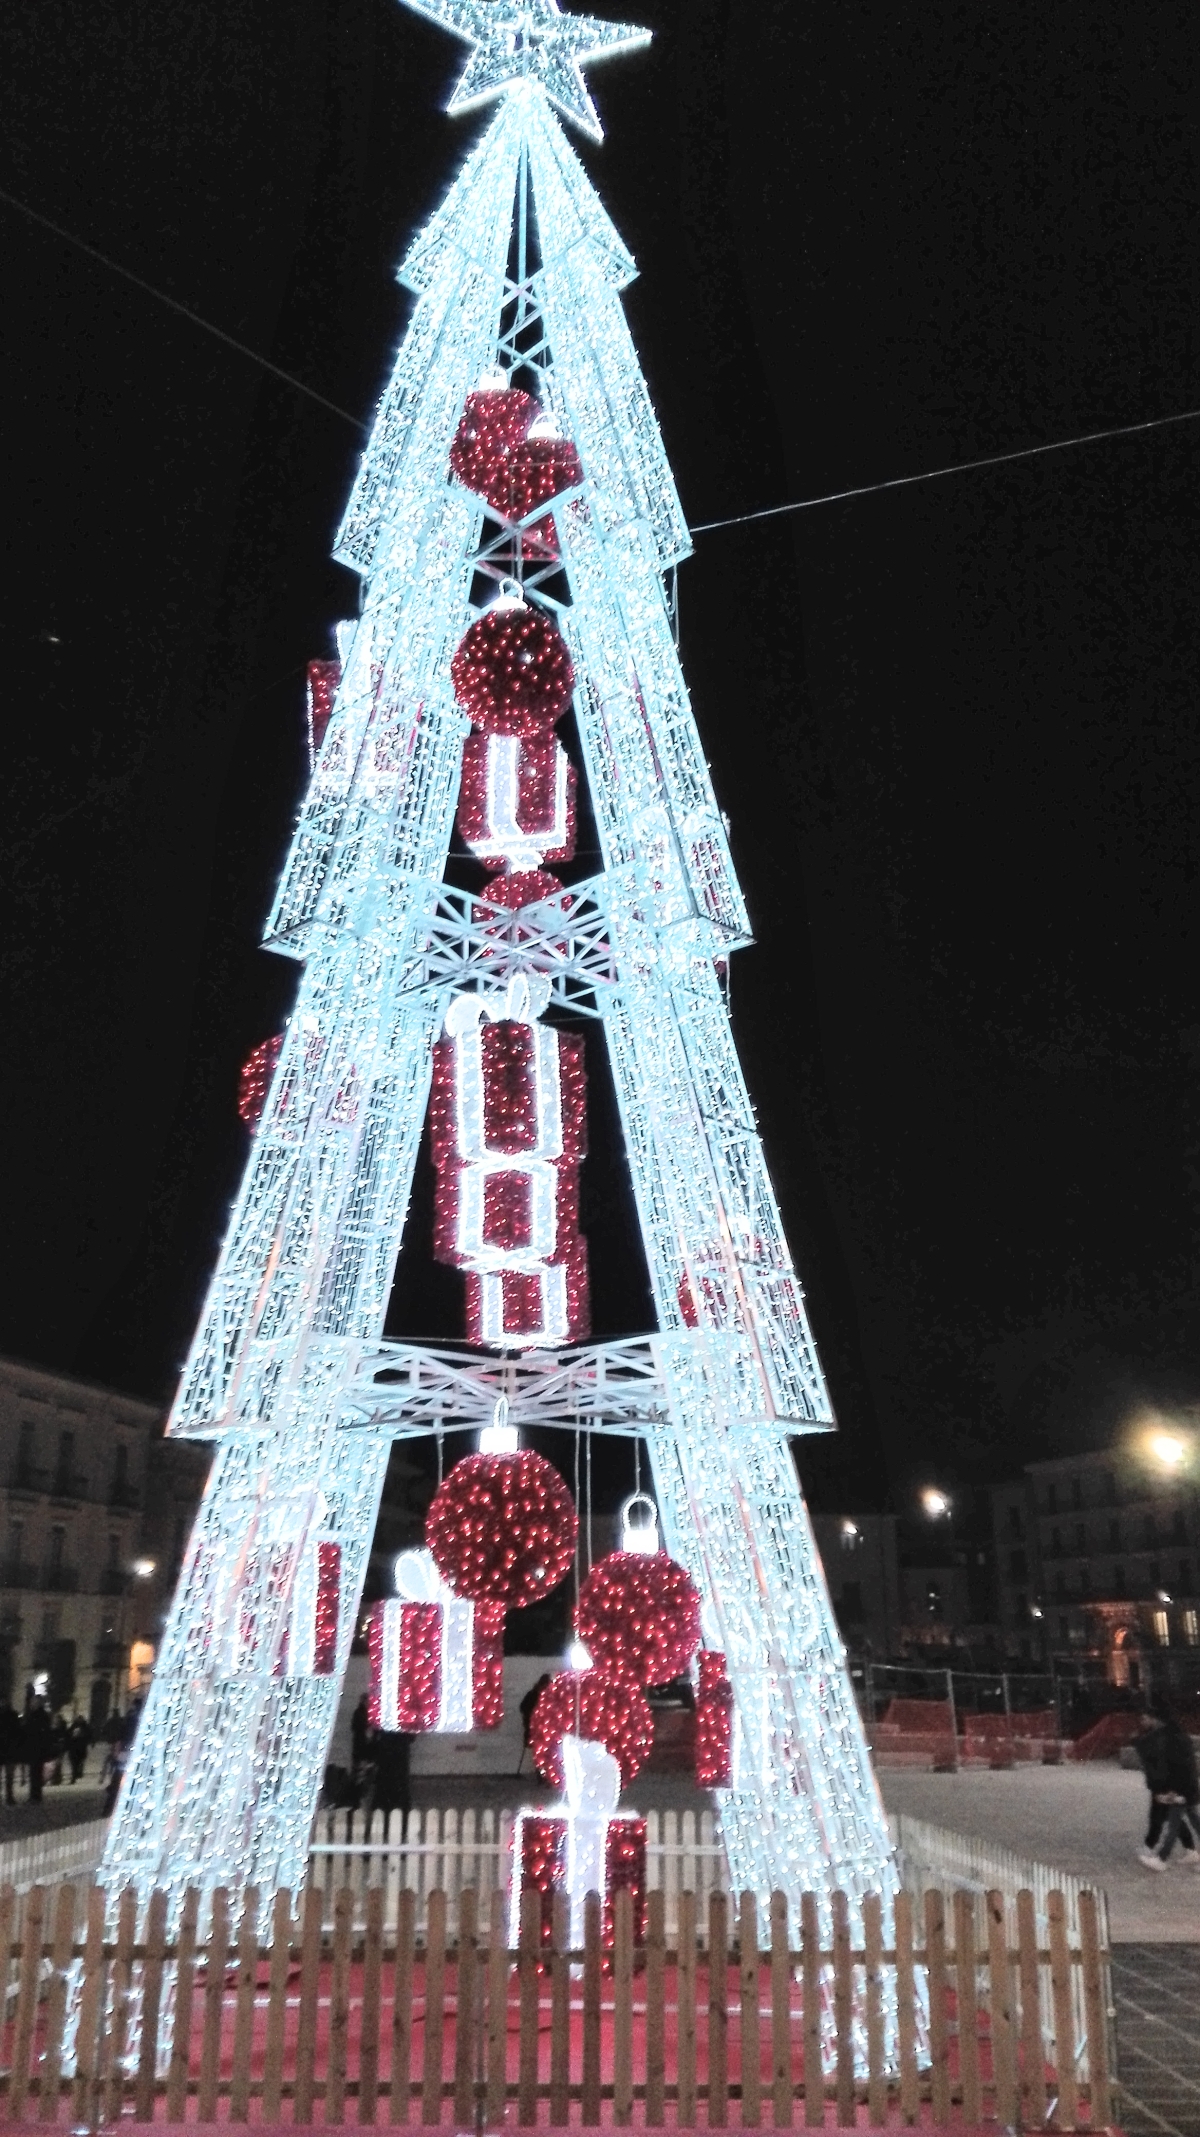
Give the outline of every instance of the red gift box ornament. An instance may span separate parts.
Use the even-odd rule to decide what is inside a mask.
[[[391,1733],[464,1733],[497,1726],[502,1716],[502,1674],[503,1604],[471,1601],[457,1596],[442,1578],[428,1550],[409,1550],[396,1557],[394,1573],[398,1596],[375,1604],[370,1614],[368,1633],[370,1668],[367,1715],[371,1725]]]
[[[724,1652],[703,1648],[697,1657],[698,1681],[696,1700],[696,1777],[698,1785],[711,1788],[730,1788],[733,1784],[733,1747],[734,1701]]]
[[[644,1934],[646,1821],[635,1813],[617,1812],[622,1773],[617,1759],[600,1744],[568,1733],[561,1740],[565,1800],[548,1811],[520,1813],[514,1823],[509,1935],[511,1946],[519,1940],[521,1893],[532,1887],[542,1894],[542,1943],[550,1943],[554,1892],[565,1891],[570,1909],[569,1942],[576,1949],[583,1944],[585,1902],[589,1891],[599,1893],[603,1904],[602,1939],[607,1947],[613,1943],[613,1903],[617,1890],[628,1889],[633,1893],[634,1943],[641,1943]]]

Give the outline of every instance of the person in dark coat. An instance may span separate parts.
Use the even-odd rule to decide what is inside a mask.
[[[1200,1784],[1194,1747],[1182,1725],[1170,1715],[1147,1712],[1141,1718],[1141,1731],[1133,1746],[1150,1793],[1150,1816],[1146,1839],[1138,1858],[1147,1869],[1164,1871],[1177,1839],[1182,1843],[1185,1861],[1193,1868],[1200,1868],[1196,1835],[1200,1827]]]
[[[551,1673],[547,1671],[542,1673],[522,1698],[519,1705],[523,1734],[523,1743],[517,1770],[518,1776],[521,1771],[526,1753],[530,1748],[533,1713],[542,1692],[552,1681]]]
[[[43,1795],[44,1769],[52,1751],[53,1731],[51,1720],[41,1696],[35,1694],[28,1705],[23,1724],[23,1751],[29,1779],[29,1803],[41,1803]]]
[[[15,1770],[22,1760],[22,1738],[20,1717],[9,1701],[0,1706],[0,1767],[3,1771],[6,1804],[13,1805],[16,1801],[14,1788]]]
[[[67,1747],[71,1784],[77,1783],[82,1778],[87,1756],[92,1740],[92,1733],[89,1723],[83,1715],[77,1713],[73,1718],[68,1730]]]

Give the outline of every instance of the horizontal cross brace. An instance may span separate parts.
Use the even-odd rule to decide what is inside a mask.
[[[345,1392],[363,1427],[398,1437],[417,1436],[441,1429],[478,1429],[491,1423],[498,1399],[507,1398],[509,1422],[520,1427],[555,1426],[635,1435],[667,1418],[667,1401],[650,1338],[633,1338],[615,1342],[502,1358],[401,1343],[383,1344],[362,1362]]]

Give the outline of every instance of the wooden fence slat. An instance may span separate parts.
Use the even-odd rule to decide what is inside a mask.
[[[296,2061],[293,2102],[293,2121],[302,2124],[311,2123],[315,2088],[315,2058],[325,1896],[318,1888],[309,1887],[304,1894],[303,1919],[301,1938],[301,1972],[296,2044]]]
[[[1045,2121],[1047,2106],[1045,2063],[1040,2011],[1040,1974],[1037,1931],[1033,1892],[1023,1888],[1017,1895],[1017,1918],[1021,2009],[1022,2082],[1021,2087],[1024,2120],[1037,2129]]]
[[[894,1921],[898,2043],[900,2068],[900,2107],[903,2121],[910,2125],[917,2121],[919,2098],[917,2062],[917,2020],[911,1896],[905,1891],[898,1891],[894,1901]]]
[[[600,2122],[601,2092],[601,1904],[598,1893],[590,1892],[585,1896],[584,1913],[583,2030],[582,2053],[581,2120],[585,2126],[595,2126]]]
[[[30,1889],[25,1901],[18,1984],[18,1993],[7,2104],[8,2117],[14,2121],[22,2120],[29,2086],[29,2066],[36,2014],[41,1968],[46,1888],[39,1884]]]
[[[104,2119],[115,2122],[120,2113],[125,2084],[124,2066],[132,1992],[133,1954],[137,1924],[137,1892],[131,1885],[121,1892],[118,1904],[116,1948],[110,1972],[110,1992],[107,2029],[103,2044],[106,2106]]]
[[[651,2128],[661,2127],[665,2120],[665,1993],[666,1905],[662,1887],[648,1892],[646,1897],[645,1974],[646,2033],[645,2122]]]
[[[864,1894],[862,1905],[864,1953],[867,2055],[868,2121],[873,2128],[884,2127],[887,2117],[887,2078],[885,2066],[885,2034],[883,1988],[883,1963],[882,1898],[878,1892]]]
[[[1079,1894],[1078,1902],[1084,1997],[1087,2029],[1087,2060],[1089,2079],[1089,2126],[1094,2130],[1106,2128],[1111,2123],[1112,2105],[1108,2049],[1108,1999],[1105,1975],[1106,1961],[1101,1955],[1095,1895],[1088,1889]]]
[[[1064,1899],[1061,1890],[1054,1889],[1047,1895],[1055,2048],[1056,2094],[1057,2098],[1056,2121],[1059,2128],[1068,2131],[1075,2130],[1078,2114],[1071,1966]]]
[[[518,1945],[518,1988],[519,2010],[518,2059],[518,2122],[522,2127],[535,2125],[537,2117],[539,1966],[541,1915],[541,1894],[536,1888],[527,1887],[520,1894]]]
[[[13,1933],[17,1899],[15,1888],[12,1882],[6,1882],[0,1888],[0,2021],[7,2025],[9,2009],[9,1986],[11,1971]]]
[[[1004,1895],[996,1889],[987,1893],[988,1943],[989,2018],[994,2090],[994,2117],[1001,2125],[1016,2128],[1018,2105],[1011,1980]]]
[[[848,1895],[838,1889],[832,1894],[834,2018],[836,2053],[836,2119],[840,2127],[852,2126],[855,2119],[853,2016],[853,1977]]]
[[[343,1883],[335,1894],[332,1957],[330,1980],[330,2012],[323,2122],[339,2126],[344,2121],[347,2077],[351,1971],[354,1935],[355,1893],[349,1883]]]
[[[269,2125],[280,2121],[286,2033],[287,1989],[292,1952],[292,1895],[287,1889],[275,1893],[272,1910],[271,1943],[262,2097],[262,2120]]]
[[[570,1963],[567,1955],[570,1949],[570,1902],[565,1890],[553,1893],[552,1906],[550,2093],[549,2119],[552,2126],[561,2127],[569,2123],[570,2052]]]
[[[677,1895],[677,2066],[676,2127],[695,2128],[697,2113],[696,2034],[697,1913],[695,1893],[686,1889]]]
[[[788,1911],[786,1893],[776,1889],[771,1895],[770,1908],[771,2054],[772,2072],[772,2124],[777,2129],[790,2127],[793,2120],[793,2088],[791,2042],[791,1967],[789,1951]]]
[[[86,1929],[76,2046],[76,2074],[74,2094],[74,2115],[76,2123],[94,2129],[101,2118],[98,2081],[99,2063],[99,2032],[105,1975],[104,1943],[105,1937],[106,1897],[103,1889],[93,1886],[88,1893]],[[11,1914],[10,1910],[6,1925],[11,1940]],[[9,1946],[4,1946],[6,1966]]]
[[[491,2124],[504,2122],[507,2093],[507,2008],[509,1965],[507,1953],[506,1894],[497,1886],[491,1893],[487,1974],[487,2074],[485,2120]]]
[[[802,2019],[805,2126],[820,2127],[824,2122],[824,2082],[821,2051],[820,1990],[820,1931],[816,1897],[811,1891],[801,1894],[801,1935],[803,2002]]]
[[[631,2123],[633,2104],[632,2006],[633,1954],[633,1895],[627,1888],[615,1893],[613,1908],[614,1934],[613,1965],[613,2057],[614,2123],[621,2126]]]
[[[707,2104],[707,2124],[709,2128],[726,2126],[728,2116],[728,1895],[714,1891],[709,1897],[707,2058],[708,2066]]]
[[[454,2117],[460,2128],[475,2121],[475,2078],[477,1991],[477,1893],[473,1882],[460,1891],[455,1969],[455,2046]]]
[[[421,2107],[422,2120],[428,2126],[440,2122],[442,2094],[445,2012],[446,1893],[440,1887],[428,1893],[424,1968],[425,1980]]]
[[[198,2120],[210,2122],[216,2120],[220,2061],[221,2035],[229,1941],[229,1897],[225,1888],[217,1888],[212,1895],[209,1933],[206,1956],[203,2026],[198,2091]]]
[[[230,2085],[230,2121],[243,2122],[248,2121],[252,2068],[253,2036],[258,1965],[258,1925],[259,1895],[257,1887],[249,1886],[245,1890],[238,1934],[233,2052]]]
[[[47,2000],[44,2042],[39,2083],[39,2111],[41,2121],[54,2121],[57,2116],[61,2079],[63,2040],[66,2016],[67,1978],[74,1944],[75,1889],[69,1882],[58,1888],[53,1915],[52,1974]]]
[[[965,2125],[977,2128],[983,2117],[980,2073],[975,1908],[972,1894],[960,1888],[954,1895],[954,1947],[958,2056],[962,2095],[962,2117]]]
[[[412,1887],[403,1887],[397,1892],[396,1937],[392,1973],[393,2008],[388,2121],[394,2125],[407,2124],[411,2118],[411,2065],[413,2022],[414,1962],[417,1896]]]
[[[929,1888],[924,1894],[925,1952],[929,2005],[931,2116],[935,2125],[947,2124],[950,2112],[949,2020],[946,1957],[944,1896],[940,1890]]]
[[[135,2090],[134,2116],[137,2121],[150,2122],[154,2116],[159,2040],[159,2023],[162,1993],[167,1919],[167,1894],[156,1889],[150,1897],[147,1913],[146,1944],[143,1978],[141,2034]]]
[[[739,1919],[739,2050],[742,2124],[752,2128],[761,2123],[761,2050],[759,2020],[759,1961],[757,1907],[754,1893],[745,1890],[740,1896]]]

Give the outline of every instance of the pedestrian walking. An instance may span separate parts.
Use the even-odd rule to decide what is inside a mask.
[[[1171,1714],[1147,1710],[1140,1718],[1140,1733],[1132,1746],[1142,1768],[1151,1801],[1147,1834],[1138,1858],[1145,1868],[1158,1872],[1165,1870],[1177,1840],[1181,1841],[1184,1862],[1193,1869],[1200,1869],[1200,1848],[1196,1845],[1200,1827],[1200,1778],[1193,1743],[1187,1732]]]
[[[41,1802],[43,1797],[44,1768],[51,1754],[53,1737],[51,1720],[41,1696],[34,1693],[25,1713],[22,1731],[22,1745],[24,1761],[27,1767],[29,1788],[28,1801],[32,1804]]]
[[[21,1725],[20,1718],[12,1704],[6,1701],[0,1707],[0,1767],[3,1771],[5,1803],[12,1806],[16,1801],[14,1788],[15,1772],[22,1756]]]
[[[73,1785],[82,1778],[88,1752],[92,1742],[92,1733],[89,1723],[83,1715],[75,1713],[67,1733],[67,1755],[70,1767],[70,1780]]]

